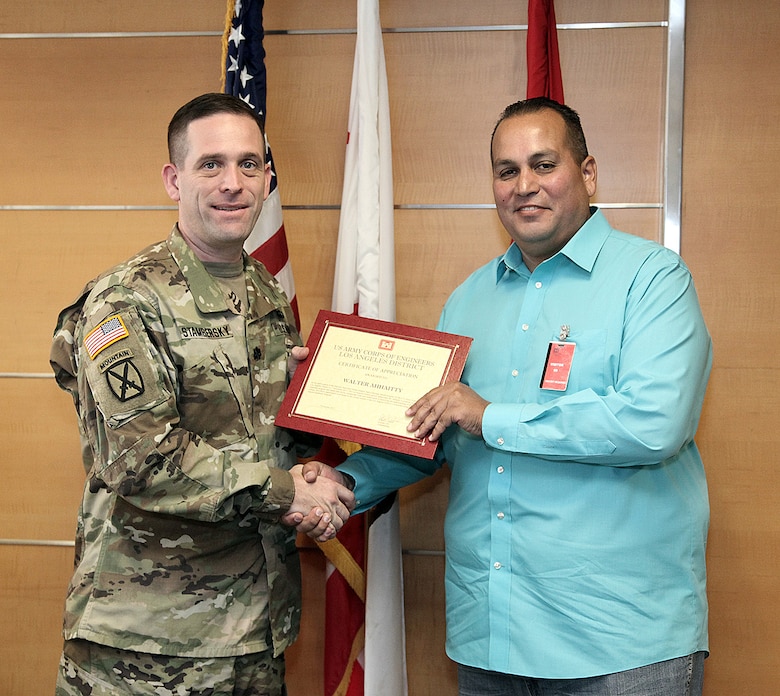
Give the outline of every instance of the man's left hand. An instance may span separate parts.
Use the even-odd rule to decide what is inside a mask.
[[[483,399],[474,391],[460,382],[451,382],[434,389],[427,393],[406,411],[406,415],[413,417],[406,429],[420,439],[427,438],[431,441],[436,441],[451,424],[455,423],[472,435],[481,436],[483,414],[489,402]]]

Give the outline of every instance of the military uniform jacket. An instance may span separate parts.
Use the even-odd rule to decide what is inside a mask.
[[[275,417],[286,387],[288,349],[300,341],[289,305],[274,277],[249,257],[243,259],[249,306],[226,294],[205,269],[175,227],[166,241],[150,247],[88,284],[79,299],[60,314],[50,358],[59,385],[71,393],[76,407],[87,476],[77,525],[75,569],[65,602],[64,635],[131,650],[181,656],[232,656],[270,649],[279,655],[297,636],[300,612],[300,571],[294,532],[277,521],[293,501],[294,491],[288,469],[296,462],[292,434],[275,427]]]

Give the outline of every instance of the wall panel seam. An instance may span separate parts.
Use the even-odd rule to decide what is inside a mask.
[[[142,31],[140,32],[56,32],[0,33],[0,40],[73,39],[168,38],[185,38],[223,36],[223,31]],[[422,33],[528,31],[528,24],[508,24],[504,25],[429,26],[423,27],[389,27],[381,29],[383,33]],[[668,26],[668,22],[664,20],[659,21],[563,23],[556,24],[558,30],[585,30],[655,28],[663,28]],[[351,28],[304,29],[266,29],[265,34],[269,36],[283,35],[332,35],[357,34],[357,29]]]
[[[9,538],[5,539],[0,539],[0,546],[41,546],[64,547],[71,547],[75,546],[75,541],[61,540],[49,540],[27,539],[18,539]]]
[[[54,374],[44,373],[36,373],[14,372],[0,372],[0,379],[14,378],[21,379],[33,379],[46,378],[44,379],[54,378]]]

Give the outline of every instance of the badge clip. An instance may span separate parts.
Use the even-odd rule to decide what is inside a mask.
[[[551,341],[549,345],[540,384],[540,389],[559,391],[566,391],[571,370],[574,352],[576,347],[575,343],[567,340],[570,334],[570,325],[562,324],[557,341]]]

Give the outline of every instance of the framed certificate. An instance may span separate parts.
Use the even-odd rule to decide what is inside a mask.
[[[318,315],[307,344],[310,349],[309,358],[297,368],[276,419],[279,426],[351,441],[431,459],[439,442],[417,439],[405,429],[411,419],[405,413],[406,409],[433,388],[460,378],[472,342],[471,338],[410,326],[322,310]]]

